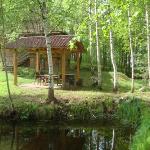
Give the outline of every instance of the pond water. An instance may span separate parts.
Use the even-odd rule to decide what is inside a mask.
[[[113,123],[110,121],[107,122],[103,121],[98,123],[97,122],[89,124],[90,123],[79,123],[81,124],[76,123],[72,124],[73,123],[63,123],[59,124],[49,123],[23,123],[15,125],[13,124],[0,123],[0,150],[111,150],[112,146],[114,150],[127,150],[129,149],[129,145],[133,134],[133,130],[129,127],[126,127],[118,123]]]

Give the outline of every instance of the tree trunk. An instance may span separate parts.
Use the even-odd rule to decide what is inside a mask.
[[[0,53],[2,62],[4,64],[3,68],[4,66],[4,68],[6,79],[7,86],[8,96],[11,103],[12,111],[14,111],[14,106],[13,101],[11,95],[9,83],[9,81],[7,69],[6,58],[4,50],[4,46],[2,47],[1,45],[1,50],[0,51],[1,55]]]
[[[47,17],[47,12],[46,1],[44,0],[38,0],[38,1],[40,5],[41,12],[43,24],[43,27],[45,36],[47,49],[48,65],[48,72],[49,76],[48,85],[48,102],[54,101],[55,100],[54,95],[54,88],[53,73],[53,68],[52,55],[51,46],[51,42],[49,34],[48,24]]]
[[[131,91],[133,94],[134,90],[134,56],[132,42],[131,26],[131,20],[130,11],[130,7],[128,10],[128,25],[129,39],[130,50],[131,56],[131,81],[132,79],[131,84]]]
[[[102,53],[103,51],[102,59],[103,57],[102,62],[103,62],[102,65],[103,66],[102,69],[103,71],[107,71],[107,65],[108,67],[107,58],[106,46],[107,45],[103,44],[103,49]]]
[[[6,76],[7,90],[8,91],[8,95],[11,102],[12,110],[14,110],[14,104],[13,104],[13,101],[11,96],[11,92],[10,92],[9,78],[8,78],[7,65],[6,65],[6,57],[4,53],[4,68],[5,68],[5,76]],[[5,52],[4,52],[5,53]]]
[[[89,49],[90,57],[91,71],[92,76],[94,71],[93,64],[93,60],[92,53],[93,55],[92,50],[92,30],[91,21],[92,23],[91,14],[91,0],[89,0]]]
[[[113,33],[111,25],[112,25],[111,20],[110,18],[110,45],[111,59],[112,64],[113,68],[113,91],[116,92],[118,91],[118,87],[117,74],[117,69],[116,62],[114,57],[114,53],[113,38]]]
[[[98,22],[97,17],[98,19],[97,14],[98,16],[97,11],[97,0],[95,0],[95,13],[96,19],[95,23],[96,31],[96,44],[97,58],[97,64],[98,78],[98,86],[101,90],[102,86],[102,78],[101,63],[101,56],[99,44],[99,37],[98,26]]]
[[[4,63],[2,51],[2,44],[0,44],[0,54],[2,65],[3,69],[4,67]]]
[[[148,85],[150,88],[150,39],[149,26],[149,18],[148,5],[146,5],[146,22],[147,36],[147,46],[148,60]]]
[[[113,134],[112,139],[111,150],[112,150],[116,149],[114,148],[115,142],[115,130],[113,128]]]
[[[2,26],[2,41],[1,50],[0,50],[2,62],[4,66],[5,74],[6,78],[7,88],[9,98],[11,105],[12,111],[14,111],[14,106],[13,101],[11,95],[9,83],[9,81],[7,69],[6,59],[5,48],[5,32],[4,17],[3,10],[2,1],[0,1],[1,5],[1,14],[2,18],[1,16]]]

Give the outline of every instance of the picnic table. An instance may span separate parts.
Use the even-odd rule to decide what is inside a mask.
[[[75,86],[76,84],[75,78],[75,74],[65,74],[65,84],[64,82],[65,86],[70,87],[71,86]],[[42,74],[44,75],[39,75],[40,81],[42,83],[45,85],[47,84],[49,79],[49,75],[47,74]],[[59,84],[62,79],[62,75],[52,75],[52,76],[54,80],[55,82],[56,80],[57,86]]]
[[[40,75],[41,79],[43,79],[45,86],[47,82],[48,84],[49,76],[50,75],[45,74],[44,75]],[[58,85],[60,80],[60,76],[58,75],[52,75],[53,79],[57,81],[57,85]]]

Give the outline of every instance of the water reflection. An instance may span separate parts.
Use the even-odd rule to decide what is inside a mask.
[[[0,150],[127,150],[129,149],[130,137],[132,134],[132,129],[130,132],[129,128],[114,126],[107,126],[99,124],[98,127],[83,127],[85,126],[79,127],[81,126],[75,127],[71,127],[54,126],[46,124],[34,125],[12,125],[0,124]]]

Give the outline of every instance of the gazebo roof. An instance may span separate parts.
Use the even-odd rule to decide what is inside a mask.
[[[6,44],[6,49],[11,49],[26,48],[26,49],[31,48],[46,48],[46,41],[44,36],[23,36],[17,39],[15,40],[17,41],[10,42]],[[68,48],[69,46],[70,41],[75,37],[71,35],[50,35],[51,43],[51,47],[54,48]],[[79,51],[83,51],[84,47],[82,43],[78,41],[76,41],[75,44],[77,48]]]

